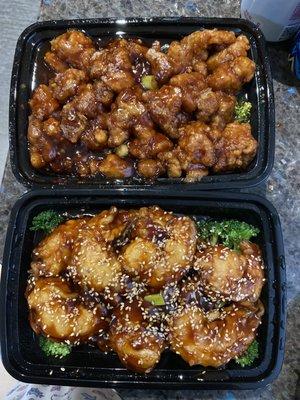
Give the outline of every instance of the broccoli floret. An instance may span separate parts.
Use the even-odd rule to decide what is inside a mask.
[[[250,117],[251,113],[252,105],[250,102],[246,101],[242,101],[242,102],[236,104],[235,109],[235,120],[241,123],[249,123],[250,121]]]
[[[244,354],[239,357],[235,359],[236,363],[243,367],[252,365],[255,359],[258,358],[259,354],[259,345],[256,339],[250,345]]]
[[[41,230],[46,231],[44,232],[49,233],[56,227],[65,219],[56,212],[52,210],[47,210],[49,211],[44,211],[39,214],[33,218],[32,223],[32,227],[31,225],[30,230],[34,231]]]
[[[207,241],[212,245],[219,243],[221,243],[230,248],[237,250],[239,250],[239,246],[241,241],[246,240],[250,240],[251,237],[256,236],[260,230],[251,225],[240,221],[235,220],[215,221],[211,220],[207,221],[198,223],[198,233],[201,238]]]
[[[141,80],[141,83],[144,88],[145,89],[150,90],[154,90],[158,88],[158,85],[154,75],[144,75]]]
[[[62,358],[70,354],[72,348],[71,345],[69,345],[65,343],[56,342],[50,339],[43,336],[41,336],[39,340],[39,343],[42,350],[47,356],[50,356],[58,358]]]

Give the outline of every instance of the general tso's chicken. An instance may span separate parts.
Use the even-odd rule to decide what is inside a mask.
[[[135,157],[139,159],[153,158],[157,156],[159,153],[167,151],[173,148],[173,144],[169,138],[150,127],[140,125],[135,127],[135,135],[138,137],[129,143],[129,152]]]
[[[205,78],[201,73],[197,72],[193,72],[189,73],[185,73],[178,75],[172,77],[170,81],[170,85],[181,88],[182,98],[182,106],[184,110],[189,113],[194,112],[197,108],[197,103],[199,96],[200,92],[207,87],[206,83]]]
[[[109,133],[108,144],[111,147],[116,147],[120,145],[126,141],[129,137],[131,131],[134,125],[138,124],[139,120],[146,111],[145,107],[141,100],[142,90],[138,87],[133,87],[120,93],[117,98],[112,108],[112,110],[109,114],[107,118],[107,124]]]
[[[199,180],[204,176],[208,174],[208,168],[214,165],[216,161],[216,157],[215,153],[214,144],[210,137],[212,135],[212,131],[210,127],[201,122],[193,122],[179,129],[180,136],[177,147],[173,151],[165,153],[159,156],[160,159],[165,162],[169,176],[176,177],[180,177],[183,171],[187,173],[186,180],[191,181]]]
[[[64,279],[58,277],[56,278],[39,278],[33,282],[33,289],[30,283],[27,294],[27,299],[30,312],[29,318],[31,326],[35,333],[40,334],[42,333],[47,336],[60,341],[66,340],[78,343],[86,340],[93,335],[106,328],[106,322],[104,318],[102,309],[100,305],[89,308],[83,304],[78,293],[72,291],[70,287]]]
[[[72,68],[70,68],[62,72],[57,74],[54,79],[50,82],[50,86],[52,90],[54,97],[61,102],[64,102],[76,94],[81,84],[82,84],[88,81],[88,77],[84,71]]]
[[[123,249],[121,260],[125,271],[130,275],[134,277],[139,276],[139,278],[150,286],[156,288],[160,288],[169,282],[177,282],[190,267],[195,252],[196,240],[196,233],[195,224],[189,217],[176,217],[171,213],[165,212],[156,206],[149,208],[141,208],[136,216],[134,227],[131,232],[130,243]]]
[[[94,91],[96,98],[97,101],[105,106],[110,106],[113,101],[114,97],[114,93],[104,82],[100,80],[96,80],[93,84]]]
[[[168,59],[172,67],[174,75],[182,73],[187,72],[191,67],[193,56],[193,52],[192,47],[185,43],[176,41],[172,41],[168,49],[167,54]]]
[[[215,172],[231,171],[235,169],[246,168],[255,156],[258,144],[252,135],[250,124],[229,123],[226,127],[222,134],[221,138],[215,146],[217,161],[213,168]]]
[[[34,91],[32,97],[29,102],[32,113],[33,116],[38,119],[43,120],[51,116],[51,114],[59,108],[59,102],[54,98],[53,93],[50,87],[41,83]]]
[[[204,292],[214,299],[225,301],[240,301],[247,300],[254,302],[259,299],[264,279],[264,267],[260,250],[256,244],[244,241],[241,244],[240,252],[227,248],[223,245],[209,246],[196,254],[194,268],[200,273],[199,278]]]
[[[44,57],[44,60],[48,66],[58,73],[63,72],[69,68],[68,64],[63,61],[58,57],[56,53],[49,51],[48,53],[47,51]]]
[[[132,162],[128,159],[122,158],[116,154],[108,154],[100,163],[99,167],[99,171],[107,177],[117,179],[122,179],[127,178],[133,176],[134,172],[134,168]]]
[[[115,92],[120,93],[122,90],[127,89],[134,85],[134,77],[132,69],[132,64],[128,50],[121,44],[116,43],[115,45],[105,49],[101,49],[92,55],[90,73],[91,77],[95,79],[100,79],[111,89]]]
[[[81,113],[77,111],[76,103],[73,101],[64,105],[61,114],[61,126],[62,132],[64,137],[72,143],[77,143],[80,138],[81,134],[84,132],[88,125],[88,120],[86,116]]]
[[[161,175],[165,173],[165,167],[163,163],[159,160],[155,159],[143,159],[138,162],[137,169],[139,175],[147,179],[151,179],[156,178]]]
[[[207,63],[208,70],[211,71],[215,70],[219,65],[225,62],[231,61],[240,56],[247,57],[247,52],[250,48],[249,41],[247,37],[243,35],[241,35],[236,38],[236,41],[223,50],[214,54],[208,58]]]
[[[146,58],[149,62],[151,66],[151,70],[157,81],[162,84],[167,82],[172,75],[173,73],[173,69],[168,59],[168,56],[160,51],[155,50],[154,48],[150,48],[147,52],[145,56]]]
[[[70,30],[65,33],[55,38],[51,42],[51,53],[46,53],[45,61],[50,61],[50,65],[56,67],[57,63],[53,64],[53,60],[56,55],[62,62],[67,63],[75,68],[82,69],[87,71],[89,68],[91,56],[94,54],[95,50],[92,40],[82,32],[75,30]],[[54,56],[50,54],[54,52]]]
[[[83,219],[69,220],[65,223],[60,225],[56,228],[40,242],[33,252],[31,267],[31,272],[36,276],[50,277],[51,276],[57,276],[65,270],[70,260],[72,253],[74,241],[81,230],[87,222],[86,218]]]
[[[191,366],[197,365],[219,367],[244,353],[255,338],[257,329],[260,323],[264,310],[262,302],[245,304],[241,303],[235,303],[218,311],[215,310],[210,313],[206,313],[196,306],[187,306],[183,309],[179,309],[170,319],[169,324],[170,332],[169,339],[172,350],[179,354]]]
[[[100,150],[106,147],[108,138],[108,134],[106,120],[106,114],[99,114],[96,118],[89,121],[88,128],[82,133],[81,138],[81,142],[85,144],[88,149],[96,151]]]
[[[207,79],[208,85],[214,90],[220,90],[229,93],[235,94],[241,89],[242,85],[248,82],[253,78],[255,71],[255,63],[247,57],[240,56],[231,61],[225,62],[219,65]]]
[[[151,371],[159,361],[161,354],[165,347],[165,343],[164,336],[160,333],[158,328],[151,320],[146,308],[145,302],[141,300],[135,300],[132,302],[126,302],[114,311],[111,322],[110,333],[110,343],[112,347],[117,353],[122,363],[129,369],[141,373],[147,373]]]
[[[170,85],[166,85],[156,91],[149,91],[143,94],[143,98],[147,104],[147,108],[153,121],[171,138],[178,138],[179,134],[178,132],[178,128],[187,121],[187,117],[181,112],[182,102],[182,93],[180,88],[171,86]]]

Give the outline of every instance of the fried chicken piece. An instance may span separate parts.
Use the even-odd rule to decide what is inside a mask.
[[[236,101],[235,97],[227,94],[220,91],[214,92],[209,88],[208,88],[199,93],[197,101],[197,105],[198,109],[197,114],[197,119],[202,122],[209,123],[211,127],[216,129],[223,130],[227,124],[233,120],[234,116],[234,112]]]
[[[78,92],[80,85],[88,81],[88,77],[85,72],[74,68],[70,68],[62,72],[57,74],[54,79],[50,82],[50,86],[54,97],[58,100],[63,103]]]
[[[152,73],[155,77],[158,82],[162,84],[167,82],[169,80],[173,73],[173,69],[168,59],[167,55],[161,52],[154,49],[155,48],[150,48],[147,52],[145,56],[151,66]]]
[[[65,33],[55,38],[51,42],[51,51],[61,60],[69,64],[73,67],[87,71],[89,68],[91,56],[95,53],[95,48],[91,39],[83,33],[79,31],[75,30],[70,30]],[[47,58],[49,61],[49,53]]]
[[[137,169],[139,175],[148,179],[152,178],[156,178],[164,173],[165,171],[164,164],[163,166],[162,162],[156,159],[143,159],[138,162]]]
[[[46,120],[42,122],[42,129],[45,134],[53,138],[55,138],[56,141],[59,142],[63,139],[60,125],[60,121],[57,118],[51,117]]]
[[[219,65],[207,79],[208,85],[214,90],[220,90],[225,92],[234,94],[240,90],[243,84],[247,83],[253,78],[255,71],[255,63],[247,57],[240,56],[236,58],[232,61],[225,62]]]
[[[134,168],[132,163],[130,160],[122,158],[115,154],[108,154],[100,164],[99,171],[107,177],[115,179],[122,179],[127,178],[133,176],[134,172]]]
[[[208,53],[205,51],[211,46],[227,47],[236,41],[236,37],[234,32],[214,29],[210,30],[206,29],[205,30],[199,31],[194,32],[189,35],[184,37],[181,41],[181,44],[184,44],[192,49],[194,58],[199,59],[206,61]]]
[[[205,366],[219,367],[227,363],[232,359],[239,356],[244,353],[255,338],[257,329],[261,322],[261,318],[264,312],[264,308],[261,302],[256,303],[250,303],[246,305],[235,303],[218,311],[214,311],[210,313],[204,313],[201,309],[196,306],[187,306],[176,313],[172,316],[169,322],[170,335],[169,340],[171,345],[171,349],[181,356],[190,366],[199,365]]]
[[[90,76],[94,79],[101,79],[112,91],[119,93],[123,90],[127,89],[134,85],[134,78],[130,56],[127,48],[118,42],[113,46],[108,47],[110,48],[101,49],[94,54],[91,60]]]
[[[29,103],[33,116],[39,120],[43,120],[51,116],[51,114],[59,108],[59,103],[54,97],[51,88],[46,85],[40,84],[34,91]]]
[[[54,142],[52,138],[47,135],[43,132],[43,123],[39,120],[30,115],[29,119],[28,136],[30,155],[30,160],[33,167],[39,169],[45,166],[52,160],[56,157],[57,151],[57,147]]]
[[[126,141],[129,137],[131,131],[134,125],[138,124],[139,120],[146,111],[145,105],[141,102],[141,96],[142,92],[140,87],[133,87],[120,93],[112,107],[112,111],[108,115],[107,120],[107,124],[109,133],[108,144],[109,147],[116,147],[120,145]]]
[[[173,148],[173,143],[164,135],[158,132],[151,127],[141,125],[135,126],[135,133],[137,136],[137,138],[129,143],[129,150],[130,154],[139,159],[155,158],[157,154],[167,151]]]
[[[87,219],[77,219],[75,220],[69,220],[65,223],[60,225],[44,238],[33,251],[31,266],[31,272],[36,276],[48,277],[53,276],[57,276],[65,270],[70,260],[73,248],[73,244],[79,232],[86,223]]]
[[[182,97],[182,106],[185,112],[191,113],[196,110],[197,106],[197,102],[200,92],[207,87],[207,85],[204,77],[201,73],[197,72],[192,72],[190,73],[186,73],[174,76],[171,78],[170,83],[171,86],[178,87],[181,89]]]
[[[199,273],[199,279],[201,282],[203,292],[212,298],[224,301],[235,301],[237,302],[246,300],[254,302],[259,299],[264,279],[264,267],[259,247],[255,244],[244,241],[241,245],[241,252],[229,249],[222,245],[208,246],[196,255],[194,267]]]
[[[213,168],[215,172],[231,171],[235,169],[243,169],[247,167],[256,155],[258,143],[251,134],[251,128],[250,124],[240,124],[235,122],[227,125],[223,133],[221,138],[216,145],[215,149],[217,161]]]
[[[130,242],[122,251],[121,261],[124,269],[130,276],[137,276],[150,287],[159,288],[163,287],[166,283],[178,281],[190,267],[195,252],[196,240],[196,233],[195,224],[189,217],[176,217],[172,213],[164,212],[159,207],[151,207],[147,208],[141,208],[136,216],[134,228],[131,233]]]
[[[56,53],[49,51],[48,53],[47,51],[44,57],[44,60],[55,72],[60,73],[65,71],[69,68],[68,64],[61,60],[56,54]]]
[[[143,98],[146,103],[147,108],[153,121],[171,138],[178,138],[179,134],[178,129],[184,122],[184,118],[182,118],[181,108],[182,106],[182,93],[180,88],[171,86],[170,85],[166,85],[159,89],[160,90],[144,92]]]
[[[192,67],[193,71],[201,73],[204,77],[206,77],[208,73],[206,62],[201,60],[194,59],[192,63]]]
[[[223,50],[214,54],[208,58],[207,63],[207,67],[210,72],[214,70],[221,64],[225,62],[231,61],[240,56],[247,57],[247,52],[250,48],[249,40],[245,35],[241,35],[236,38],[236,41],[227,47]]]
[[[104,148],[107,146],[108,134],[106,120],[106,114],[99,114],[96,118],[90,121],[87,129],[82,133],[81,137],[81,141],[86,145],[88,149],[96,151]]]
[[[61,114],[61,127],[64,137],[72,143],[77,143],[81,135],[85,130],[87,128],[88,122],[87,118],[83,114],[78,111],[76,107],[76,103],[73,101],[64,105]]]
[[[192,48],[185,43],[176,41],[172,41],[170,45],[167,52],[167,56],[172,68],[174,74],[178,74],[186,72],[190,69],[193,57],[193,53]]]
[[[97,102],[93,85],[91,84],[87,84],[81,86],[77,95],[74,97],[73,102],[78,112],[88,118],[94,118],[98,115],[103,111],[102,104]]]
[[[56,278],[40,278],[34,281],[33,289],[28,289],[27,298],[29,309],[29,320],[32,328],[36,334],[43,334],[59,341],[67,340],[71,342],[80,342],[85,341],[91,336],[106,328],[106,323],[100,306],[96,306],[91,308],[86,307],[80,300],[78,293],[72,291],[64,279],[58,277]]]
[[[159,361],[161,354],[165,347],[165,343],[164,336],[159,332],[158,328],[154,323],[150,321],[150,317],[146,313],[146,304],[141,300],[135,300],[132,302],[126,302],[123,306],[114,310],[112,317],[109,337],[111,345],[118,355],[122,363],[129,369],[141,373],[147,373],[151,371]]]
[[[100,80],[96,80],[93,84],[94,91],[97,102],[98,102],[104,105],[104,106],[108,106],[112,104],[114,97],[114,93],[105,83]]]

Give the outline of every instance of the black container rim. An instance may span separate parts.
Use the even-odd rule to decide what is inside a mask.
[[[151,24],[155,25],[190,24],[197,24],[218,25],[218,27],[233,27],[243,29],[253,35],[259,44],[263,68],[265,73],[265,86],[268,117],[265,128],[267,135],[265,142],[266,149],[262,165],[248,172],[235,173],[222,175],[210,175],[202,181],[193,183],[175,182],[169,181],[164,184],[158,181],[155,182],[155,188],[166,192],[170,189],[185,191],[231,189],[241,189],[256,186],[265,181],[270,174],[274,164],[275,142],[275,118],[273,84],[268,52],[262,31],[253,23],[242,18],[192,17],[169,17],[133,18],[109,18],[87,19],[56,20],[37,22],[31,25],[24,30],[17,41],[12,72],[10,95],[9,126],[10,142],[10,157],[13,173],[17,180],[27,187],[35,189],[48,188],[58,182],[37,182],[33,172],[25,171],[19,163],[17,152],[17,115],[16,98],[19,87],[20,71],[20,66],[22,59],[22,51],[27,40],[34,32],[46,29],[60,29],[81,28],[102,25],[112,26],[117,23],[135,26]],[[145,190],[151,189],[152,184],[144,183],[139,184],[126,182],[119,184],[112,181],[99,182],[87,181],[80,183],[68,183],[67,175],[64,180],[58,184],[61,189],[72,188],[86,189],[91,188],[106,191],[112,188],[121,188],[131,190],[137,190],[141,187]]]
[[[259,196],[230,192],[202,192],[185,193],[178,195],[174,192],[170,193],[166,200],[179,199],[189,199],[219,202],[224,201],[235,203],[254,203],[265,209],[271,222],[275,246],[271,247],[274,254],[274,268],[279,275],[279,281],[275,289],[278,305],[277,314],[278,326],[276,330],[275,360],[271,368],[262,379],[255,381],[218,381],[198,382],[192,381],[183,383],[179,381],[157,382],[145,381],[141,382],[129,380],[108,380],[99,382],[95,379],[84,380],[69,376],[60,378],[48,376],[37,376],[33,378],[28,374],[24,373],[21,365],[14,365],[10,357],[10,351],[6,335],[7,329],[6,309],[7,305],[6,288],[7,290],[9,268],[14,268],[9,263],[13,243],[16,218],[19,212],[28,202],[44,198],[59,197],[65,198],[74,196],[88,198],[94,196],[98,198],[113,199],[127,199],[136,198],[138,202],[146,198],[156,199],[163,198],[162,193],[156,190],[146,193],[142,191],[138,192],[110,190],[104,193],[98,194],[91,190],[83,190],[79,192],[75,190],[63,190],[56,192],[52,190],[40,190],[26,193],[16,202],[12,210],[8,228],[3,259],[3,264],[1,280],[1,295],[0,299],[1,309],[0,315],[2,360],[7,371],[15,378],[21,381],[32,383],[98,387],[124,388],[179,389],[229,389],[254,389],[262,387],[272,382],[279,374],[282,366],[284,355],[286,308],[286,285],[284,251],[279,217],[275,208],[268,200]]]

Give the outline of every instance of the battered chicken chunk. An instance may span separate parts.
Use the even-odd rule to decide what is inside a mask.
[[[86,340],[91,336],[100,331],[106,326],[100,305],[90,308],[86,307],[81,301],[78,293],[72,291],[64,279],[58,278],[40,278],[33,282],[33,288],[28,291],[27,298],[30,314],[30,323],[33,330],[38,334],[42,333],[47,336],[57,340],[66,340],[77,343]]]
[[[165,168],[162,162],[156,159],[143,159],[138,162],[137,170],[140,176],[141,176],[148,179],[153,178],[155,178],[161,175],[165,172]]]
[[[59,102],[54,98],[52,90],[46,85],[40,84],[34,91],[31,99],[29,103],[33,116],[38,119],[43,120],[49,117],[55,111],[59,108]]]
[[[128,139],[132,129],[134,125],[138,124],[141,117],[147,111],[144,105],[141,101],[141,95],[142,93],[140,87],[133,87],[120,93],[117,98],[112,108],[111,112],[107,118],[107,123],[109,132],[108,145],[111,147],[115,147],[120,145]]]
[[[118,355],[122,363],[129,369],[142,373],[147,373],[151,371],[159,361],[162,352],[165,346],[164,336],[159,332],[158,328],[150,319],[150,315],[147,315],[146,305],[142,301],[136,300],[132,302],[128,302],[115,310],[112,317],[110,331],[110,342],[112,347]]]
[[[247,57],[247,52],[250,48],[249,42],[246,36],[241,35],[236,38],[236,41],[227,47],[223,50],[214,54],[208,58],[207,63],[208,70],[211,71],[215,70],[219,65],[225,62],[231,61],[240,56]]]
[[[178,129],[183,123],[181,110],[182,104],[182,93],[180,88],[171,86],[169,85],[165,85],[160,89],[156,91],[149,91],[143,94],[143,98],[146,102],[150,115],[152,119],[169,137],[174,138],[178,138],[179,134]]]
[[[247,57],[240,56],[236,58],[232,61],[225,62],[219,65],[207,79],[208,85],[214,90],[220,90],[226,92],[235,94],[241,89],[242,85],[248,82],[253,78],[255,71],[255,63]]]
[[[264,267],[259,247],[255,244],[245,241],[241,243],[241,252],[229,249],[222,245],[208,246],[197,254],[195,258],[194,268],[200,273],[199,278],[204,292],[214,299],[218,299],[224,301],[240,301],[247,300],[253,302],[259,300],[264,279]]]
[[[169,282],[175,282],[179,280],[190,267],[195,252],[196,240],[196,233],[195,224],[189,217],[177,217],[170,213],[164,212],[158,207],[141,208],[136,216],[134,228],[131,232],[130,243],[123,249],[121,260],[125,271],[133,277],[137,276],[151,287],[160,288]]]
[[[97,51],[92,57],[91,62],[90,74],[92,78],[101,79],[109,88],[118,93],[125,89],[129,88],[134,85],[134,78],[130,56],[128,50],[121,44],[116,43],[115,45],[108,48]]]
[[[184,110],[189,113],[194,112],[197,108],[197,103],[199,96],[200,92],[207,87],[206,83],[205,78],[201,73],[197,72],[193,72],[189,73],[186,73],[178,75],[172,77],[170,81],[170,85],[181,88],[182,98],[182,106]]]
[[[242,304],[235,303],[218,311],[207,313],[195,306],[187,306],[176,313],[171,317],[169,322],[170,332],[170,342],[172,350],[179,354],[191,366],[197,365],[219,367],[227,363],[233,358],[237,357],[244,353],[255,338],[257,329],[261,321],[261,317],[264,312],[264,308],[261,302],[256,303]]]
[[[96,118],[89,121],[88,127],[81,136],[81,141],[86,145],[88,149],[96,151],[102,149],[106,147],[108,138],[108,134],[106,120],[106,114],[99,114]]]
[[[99,167],[99,171],[104,174],[107,178],[122,179],[127,178],[133,176],[134,170],[132,162],[128,159],[124,159],[119,156],[115,154],[108,154],[100,164]]]
[[[213,167],[214,172],[229,171],[240,168],[246,168],[253,159],[256,153],[257,147],[257,142],[252,135],[250,124],[229,123],[226,127],[222,134],[221,138],[215,146],[215,150],[217,158],[217,162]]]
[[[69,30],[69,31],[57,37],[51,41],[51,51],[61,60],[71,65],[72,67],[85,70],[88,70],[91,57],[94,54],[95,50],[92,40],[87,36],[81,32],[76,30]],[[49,60],[49,55],[48,53],[46,60]]]
[[[58,73],[63,72],[69,68],[67,63],[66,63],[59,58],[56,53],[50,51],[45,53],[44,59],[46,63],[49,66],[56,72]]]
[[[76,94],[79,88],[82,83],[87,82],[88,78],[84,71],[72,68],[70,68],[58,74],[57,74],[53,80],[50,84],[50,86],[53,92],[54,97],[61,102],[65,102],[68,99]]]
[[[72,254],[74,241],[77,237],[81,229],[83,228],[87,221],[86,219],[78,219],[74,220],[70,220],[54,229],[52,233],[45,237],[34,250],[31,265],[31,272],[36,276],[42,276],[46,277],[53,276],[57,276],[65,270],[68,265]]]
[[[101,103],[105,106],[109,106],[113,101],[114,97],[114,93],[104,82],[100,80],[96,80],[93,84],[95,94],[97,102]]]
[[[167,55],[161,52],[154,49],[155,48],[150,48],[147,52],[145,57],[149,62],[151,66],[152,73],[155,77],[158,82],[161,83],[166,83],[172,75],[173,73],[173,69],[168,59]]]
[[[88,121],[86,117],[81,113],[77,111],[76,102],[72,101],[64,105],[61,114],[61,126],[62,132],[64,137],[72,143],[77,143],[80,138],[82,133],[84,132],[88,125]]]

